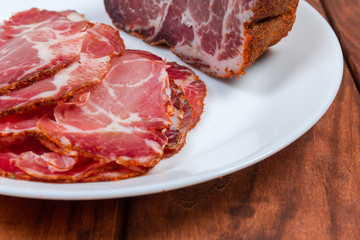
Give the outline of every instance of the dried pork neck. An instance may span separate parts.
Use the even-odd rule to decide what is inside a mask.
[[[110,67],[111,58],[115,55],[123,54],[125,47],[123,41],[120,37],[117,30],[105,24],[95,24],[87,29],[84,36],[79,44],[81,46],[78,55],[78,60],[72,63],[68,66],[62,69],[53,76],[41,80],[23,88],[11,92],[6,95],[0,96],[0,116],[3,116],[30,109],[40,105],[50,104],[65,99],[82,88],[98,83],[104,78]]]
[[[147,52],[135,50],[128,50],[124,57],[115,57],[109,75],[110,80],[106,78],[102,84],[95,85],[85,92],[76,94],[70,103],[63,103],[41,106],[29,111],[13,114],[0,118],[0,173],[4,176],[20,179],[62,182],[83,182],[115,180],[137,176],[145,173],[161,158],[169,157],[178,152],[184,145],[187,133],[192,126],[194,117],[199,119],[199,113],[194,113],[187,97],[198,96],[198,102],[203,102],[206,92],[205,86],[192,71],[173,63],[164,64],[161,58]],[[119,139],[125,139],[135,144],[119,146]],[[153,148],[148,153],[144,153],[144,146]],[[113,149],[118,149],[115,156],[110,156]],[[171,114],[169,114],[169,103],[173,104]],[[126,149],[128,156],[122,155]],[[143,104],[145,98],[149,105]],[[180,82],[184,88],[174,82]],[[93,141],[100,137],[101,141]],[[167,126],[170,118],[171,125]],[[171,91],[171,98],[167,95]],[[144,92],[153,94],[144,95]],[[186,96],[186,92],[191,95]]]
[[[171,156],[180,150],[185,142],[187,132],[199,121],[203,108],[203,103],[206,93],[206,87],[191,70],[174,63],[166,63],[160,58],[148,52],[137,50],[126,50],[117,30],[108,25],[91,23],[85,20],[82,15],[72,11],[55,12],[35,9],[31,9],[16,14],[0,26],[0,114],[0,175],[8,177],[29,180],[57,182],[86,182],[115,180],[137,176],[143,174],[154,166],[163,158]]]
[[[43,10],[34,9],[26,11],[20,12],[11,17],[10,20],[5,22],[1,28],[0,33],[0,95],[6,94],[12,91],[29,85],[46,77],[54,75],[58,71],[68,65],[77,60],[82,45],[81,42],[86,34],[86,30],[91,24],[87,21],[72,21],[61,13]]]
[[[136,1],[126,0],[104,0],[106,9],[115,26],[135,35],[152,44],[160,44],[164,43],[170,46],[172,51],[186,62],[206,73],[218,77],[229,77],[242,74],[247,67],[270,46],[276,43],[290,31],[294,21],[298,0],[274,0],[270,1],[256,0],[206,0],[202,1],[180,0],[161,0],[157,1],[151,0]]]
[[[197,75],[190,69],[173,62],[169,62],[166,64],[170,67],[167,70],[169,76],[171,89],[172,89],[172,99],[175,111],[175,115],[171,117],[172,123],[171,127],[165,133],[169,140],[169,141],[164,150],[164,158],[172,156],[182,148],[186,140],[187,132],[197,124],[203,111],[204,105],[204,101],[206,94],[206,87],[203,81],[199,80]],[[176,113],[177,110],[180,113]]]
[[[85,156],[93,158],[105,164],[114,161],[125,166],[142,166],[147,167],[154,166],[159,160],[163,154],[163,148],[168,143],[164,131],[171,125],[170,116],[172,110],[170,104],[170,87],[165,63],[159,58],[147,53],[143,54],[135,52],[127,51],[124,56],[112,58],[111,67],[108,73],[101,83],[93,86],[86,92],[75,95],[72,102],[56,106],[54,112],[55,120],[45,116],[40,119],[37,124],[43,134],[60,148],[69,153],[76,151]]]
[[[128,168],[114,163],[104,164],[82,156],[69,156],[53,152],[40,143],[38,140],[30,136],[20,136],[16,138],[0,138],[0,173],[2,176],[27,180],[39,180],[53,182],[87,182],[98,181],[117,180],[136,176],[145,173],[147,169],[132,167]]]
[[[54,105],[39,107],[33,110],[4,117],[0,117],[0,175],[17,179],[34,180],[57,182],[79,182],[100,181],[117,180],[137,176],[144,173],[149,169],[133,166],[128,168],[121,165],[110,163],[102,163],[91,158],[84,157],[75,152],[71,154],[63,154],[63,150],[59,148],[42,134],[40,130],[36,125],[39,120],[42,116],[53,116]]]
[[[190,127],[193,128],[200,120],[204,107],[204,100],[206,96],[207,91],[205,83],[201,80],[198,77],[190,68],[180,65],[175,62],[170,62],[166,63],[170,66],[167,70],[170,79],[174,81],[176,85],[178,85],[183,91],[187,100],[188,100],[191,106],[192,110],[192,119]]]

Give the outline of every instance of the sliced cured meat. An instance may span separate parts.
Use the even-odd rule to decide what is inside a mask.
[[[164,156],[168,150],[169,149],[173,148],[178,145],[180,140],[182,137],[180,130],[182,123],[184,113],[182,109],[182,105],[180,100],[175,91],[174,87],[178,88],[177,87],[177,85],[171,81],[170,80],[171,92],[171,102],[173,107],[173,111],[172,115],[170,119],[172,123],[170,127],[165,132],[165,136],[167,137],[168,141],[164,149]]]
[[[44,107],[40,107],[31,111],[19,114],[15,114],[7,117],[0,118],[0,171],[5,175],[21,179],[66,179],[70,176],[62,174],[64,172],[68,172],[74,168],[77,159],[73,156],[68,156],[53,152],[45,146],[52,143],[50,142],[44,145],[37,138],[41,139],[42,136],[36,124],[40,117],[44,115],[51,115],[53,110],[54,106],[48,106]],[[60,177],[56,177],[60,174]]]
[[[6,149],[1,148],[0,151],[0,176],[5,177],[11,178],[16,179],[14,178],[21,179],[25,179],[30,180],[31,177],[26,174],[26,173],[16,166],[14,162],[9,160],[19,157],[16,154]]]
[[[77,159],[75,157],[63,155],[58,153],[52,152],[48,150],[46,152],[36,153],[32,150],[30,151],[26,151],[22,153],[16,158],[11,159],[15,164],[19,168],[25,172],[29,175],[35,178],[42,179],[52,179],[56,178],[58,180],[62,179],[61,173],[68,172],[72,170],[75,164]],[[41,146],[40,142],[38,146]]]
[[[39,130],[36,126],[37,122],[43,115],[52,116],[55,105],[40,107],[31,111],[0,118],[0,172],[5,176],[20,179],[35,180],[58,181],[66,181],[68,182],[77,181],[91,174],[102,165],[92,160],[77,156],[76,152],[68,155],[64,155],[60,152],[53,152],[46,146],[51,146],[53,149],[54,144],[44,138]]]
[[[137,165],[147,167],[155,166],[163,154],[163,149],[167,142],[164,132],[171,124],[169,117],[172,110],[170,104],[170,88],[165,63],[157,57],[146,52],[127,50],[125,55],[121,57],[113,57],[110,70],[101,83],[90,88],[89,92],[74,96],[74,103],[64,104],[57,106],[54,111],[55,120],[45,117],[41,118],[37,125],[45,135],[61,148],[69,152],[76,150],[81,154],[87,157],[91,157],[105,163],[114,161],[125,166],[133,166]]]
[[[166,43],[170,46],[172,51],[186,62],[211,75],[219,77],[230,77],[244,73],[244,69],[248,66],[270,46],[276,43],[291,30],[295,17],[298,0],[277,0],[272,1],[250,0],[207,0],[201,1],[179,0],[147,0],[141,1],[119,0],[104,0],[107,12],[116,26],[141,38],[145,41],[152,44]]]
[[[129,167],[125,167],[114,162],[111,162],[99,168],[95,172],[91,173],[88,177],[81,179],[81,182],[89,182],[110,181],[115,181],[123,179],[135,177],[141,175],[145,173],[150,169],[148,168],[144,168],[135,166]]]
[[[0,24],[0,46],[4,44],[8,39],[8,38],[3,35],[4,29],[4,25],[2,24]]]
[[[68,156],[57,153],[51,152],[36,153],[32,151],[28,151],[21,154],[16,158],[12,159],[16,166],[23,171],[28,175],[34,179],[42,181],[61,182],[77,182],[86,177],[96,174],[99,169],[102,165],[98,162],[91,159],[85,158],[80,156],[79,159],[71,156]]]
[[[78,59],[79,53],[82,47],[82,41],[86,34],[86,30],[91,24],[87,21],[72,21],[65,16],[59,13],[45,10],[33,9],[15,14],[10,20],[5,22],[2,33],[2,39],[9,39],[0,46],[0,94],[2,95],[31,84],[37,81],[52,75],[61,69]]]
[[[197,75],[190,69],[184,66],[182,66],[174,62],[166,63],[171,66],[167,70],[170,79],[172,79],[184,92],[186,97],[190,103],[192,110],[192,121],[191,128],[193,128],[199,121],[204,108],[204,100],[206,96],[206,92],[207,92],[205,83],[199,79]]]
[[[169,68],[167,70],[169,74],[170,84],[172,90],[172,94],[171,99],[175,110],[174,112],[174,116],[171,117],[172,123],[171,127],[164,133],[168,138],[168,142],[164,149],[164,153],[163,158],[166,158],[171,156],[178,152],[183,146],[185,143],[187,132],[189,131],[192,124],[192,109],[188,100],[185,96],[183,90],[173,81],[175,80],[170,77]],[[174,69],[171,71],[175,71]]]
[[[50,106],[40,107],[28,112],[8,116],[0,118],[0,171],[5,176],[21,179],[34,180],[57,180],[80,179],[90,174],[85,174],[90,171],[83,166],[75,171],[73,168],[81,163],[77,164],[78,160],[75,151],[75,156],[63,155],[60,153],[53,152],[45,146],[50,146],[51,142],[43,139],[42,135],[36,125],[37,121],[44,115],[51,115],[53,111],[54,105]],[[37,138],[45,140],[43,145]]]
[[[72,21],[83,21],[85,20],[83,15],[78,13],[75,11],[71,10],[67,10],[67,11],[58,12],[67,18]],[[0,24],[0,46],[4,43],[8,41],[8,40],[12,38],[12,36],[6,36],[3,34],[4,30],[4,24]]]
[[[59,13],[63,15],[67,18],[72,21],[83,21],[85,20],[84,15],[81,14],[73,10],[67,10],[59,12]]]
[[[6,161],[5,155],[0,155],[0,161],[4,156],[4,166],[9,165],[3,172],[16,178],[22,179],[26,178],[39,181],[58,182],[78,182],[111,181],[134,177],[141,175],[148,171],[148,168],[131,167],[127,168],[116,163],[102,164],[89,158],[80,157],[75,164],[74,162],[74,158],[56,153],[48,152],[41,154],[37,154],[32,151],[29,151],[18,155],[11,153],[10,156],[11,161]]]
[[[50,151],[42,145],[34,138],[26,136],[15,138],[6,138],[0,139],[0,176],[18,179],[53,182],[79,182],[106,181],[117,180],[137,176],[146,172],[146,168],[133,167],[129,168],[124,167],[115,163],[106,164],[102,164],[92,159],[80,156],[76,157],[59,154]]]
[[[27,136],[23,136],[15,138],[9,137],[0,139],[0,170],[3,175],[10,176],[13,178],[22,178],[20,179],[32,178],[19,167],[17,165],[19,157],[25,152],[29,151],[39,153],[47,152],[48,150],[39,143],[37,140]]]
[[[133,50],[127,50],[124,56],[124,44],[117,31],[111,27],[103,24],[93,24],[86,21],[82,15],[73,11],[53,12],[32,9],[15,15],[0,27],[0,49],[5,48],[0,57],[9,57],[8,48],[16,39],[27,44],[37,42],[44,43],[46,47],[53,48],[55,40],[51,38],[54,32],[61,35],[60,43],[66,45],[75,44],[73,59],[67,55],[54,57],[55,53],[41,47],[27,45],[31,50],[35,49],[42,56],[48,55],[48,62],[43,65],[42,59],[35,64],[39,66],[23,71],[22,75],[12,82],[7,82],[8,86],[0,87],[0,175],[18,179],[52,182],[77,182],[110,181],[133,177],[144,174],[163,158],[171,156],[181,149],[185,142],[188,130],[194,125],[193,118],[200,118],[193,111],[191,98],[196,107],[204,107],[200,104],[196,105],[198,100],[185,90],[194,82],[199,81],[192,71],[172,63],[167,64],[160,58],[148,52]],[[197,87],[194,91],[205,98],[206,87]],[[11,76],[18,74],[8,71]]]
[[[44,137],[36,125],[41,116],[46,115],[46,119],[51,122],[53,118],[53,109],[55,105],[39,107],[31,111],[0,118],[0,131],[3,137],[10,136],[20,136],[31,135],[35,136],[41,140],[42,145],[58,153],[49,152],[38,154],[30,151],[18,156],[17,165],[34,178],[49,181],[64,181],[68,182],[77,181],[102,181],[117,180],[140,175],[146,172],[148,168],[144,168],[132,166],[127,167],[111,162],[108,164],[93,160],[83,163],[83,160],[75,164],[75,158],[61,155],[62,153],[70,155],[73,153],[78,154],[71,146],[66,150],[62,149],[63,145],[57,146],[58,138],[62,138],[61,133],[56,139]],[[171,93],[171,101],[173,108],[171,120],[172,124],[164,133],[168,140],[164,148],[164,153],[162,158],[167,158],[179,151],[184,144],[186,139],[186,135],[192,123],[192,109],[187,98],[182,88],[173,82],[177,80],[185,86],[193,82],[199,81],[193,72],[185,67],[182,67],[173,63],[166,64],[172,66],[165,69],[171,77],[170,83]],[[86,93],[76,95],[71,103],[57,108],[57,110],[66,108],[70,106],[86,106],[87,102],[90,98],[92,92],[84,92]],[[134,55],[141,55],[140,61],[144,61],[143,58],[162,63],[160,58],[146,52],[129,50],[127,54]],[[73,164],[65,164],[73,169],[61,171],[56,169],[61,167],[62,162],[69,162]],[[74,114],[72,107],[66,117],[72,121],[70,114]],[[48,162],[59,162],[56,168]],[[92,136],[93,140],[98,137],[95,132]],[[63,119],[62,112],[57,119]],[[202,93],[207,93],[205,87]],[[75,150],[83,150],[75,147]],[[99,85],[92,87],[96,89]],[[119,73],[115,70],[114,74]],[[131,60],[135,62],[136,58]],[[70,124],[73,126],[78,124]]]
[[[14,137],[25,135],[33,135],[39,132],[39,130],[36,126],[37,122],[43,115],[47,115],[52,116],[53,109],[56,105],[49,105],[47,106],[39,107],[33,110],[24,112],[24,113],[15,114],[8,116],[4,117],[0,117],[0,139],[11,136]]]
[[[120,37],[118,31],[110,26],[103,24],[96,24],[87,29],[85,37],[83,38],[81,50],[79,54],[79,61],[74,62],[69,66],[61,70],[55,75],[35,83],[30,86],[14,91],[6,95],[0,96],[0,116],[3,116],[33,108],[39,105],[49,104],[63,100],[82,88],[98,83],[104,78],[110,67],[111,56],[123,54],[125,49],[123,41]]]
[[[21,179],[25,179],[26,177],[26,173],[16,166],[14,162],[10,160],[13,159],[17,157],[21,151],[20,152],[17,146],[17,142],[22,141],[20,140],[16,140],[12,138],[7,138],[5,139],[0,139],[0,172],[1,176],[6,177],[14,178],[19,175]],[[13,147],[10,146],[13,145]]]

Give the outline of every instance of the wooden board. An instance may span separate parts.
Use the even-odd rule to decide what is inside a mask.
[[[333,27],[337,35],[341,42],[344,56],[349,68],[359,90],[360,88],[360,36],[360,2],[355,0],[348,1],[346,0],[323,0],[323,5],[327,14],[329,21]]]

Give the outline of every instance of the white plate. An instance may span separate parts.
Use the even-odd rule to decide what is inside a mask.
[[[70,184],[53,184],[29,182],[0,178],[0,194],[33,198],[56,199],[101,199],[142,195],[175,189],[199,183],[234,172],[258,162],[280,150],[298,138],[314,125],[326,111],[335,97],[342,78],[343,68],[342,52],[337,38],[325,20],[306,2],[300,1],[296,23],[288,37],[275,46],[248,69],[247,74],[239,79],[218,80],[196,71],[200,78],[206,82],[208,89],[205,111],[198,126],[188,134],[187,144],[180,153],[172,158],[164,160],[145,176],[114,182]],[[75,9],[92,21],[111,23],[105,12],[102,0],[63,0],[59,1],[37,0],[13,0],[1,5],[0,19],[6,19],[16,12],[34,7],[51,10]],[[140,40],[122,33],[127,48],[149,50],[166,59],[181,62],[166,49],[148,46]]]

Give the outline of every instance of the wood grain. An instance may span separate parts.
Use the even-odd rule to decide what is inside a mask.
[[[123,213],[122,200],[84,201],[57,201],[28,199],[0,196],[0,239],[78,239],[117,239],[121,236]]]
[[[324,0],[322,1],[330,21],[341,43],[346,60],[349,66],[350,70],[359,90],[360,90],[360,23],[360,4],[359,0]]]

